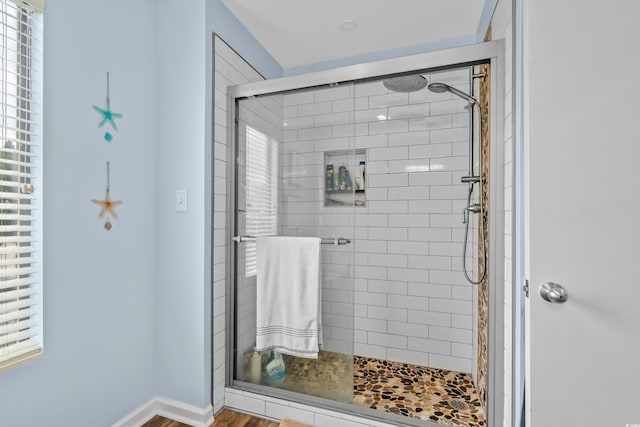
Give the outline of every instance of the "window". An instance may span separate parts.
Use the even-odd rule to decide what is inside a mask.
[[[248,126],[246,126],[246,233],[251,236],[277,235],[278,154],[278,145],[276,140]],[[256,242],[246,242],[246,277],[254,276],[257,272],[256,255]]]
[[[40,153],[41,93],[41,37],[42,31],[41,0],[28,4],[21,1],[0,0],[0,48],[3,52],[0,67],[0,372],[38,357],[42,350],[41,282],[38,271],[41,267],[41,252],[38,245],[41,240],[41,216],[40,178],[42,157]]]

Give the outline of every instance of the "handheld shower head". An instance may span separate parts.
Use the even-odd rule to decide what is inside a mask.
[[[473,97],[449,85],[444,83],[435,82],[428,85],[428,89],[432,92],[437,93],[442,93],[449,92],[467,101],[472,104],[479,104],[477,100]]]

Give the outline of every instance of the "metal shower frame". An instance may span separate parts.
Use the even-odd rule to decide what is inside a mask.
[[[504,131],[504,40],[499,40],[415,55],[343,67],[334,69],[228,87],[227,112],[228,163],[227,168],[227,213],[226,304],[226,387],[235,389],[262,394],[284,399],[322,408],[327,408],[360,417],[378,419],[398,425],[442,427],[437,423],[404,419],[378,411],[353,405],[233,380],[235,323],[235,303],[234,299],[235,279],[235,245],[232,241],[235,228],[235,211],[237,207],[237,197],[235,185],[236,169],[236,140],[238,121],[238,100],[272,94],[291,92],[301,89],[328,87],[343,83],[379,80],[385,77],[415,73],[426,73],[470,66],[490,62],[491,83],[490,163],[489,216],[490,244],[489,251],[489,289],[488,386],[487,420],[490,427],[500,426],[504,415],[504,269],[504,187],[505,179],[513,180],[504,176],[504,152],[502,148]]]

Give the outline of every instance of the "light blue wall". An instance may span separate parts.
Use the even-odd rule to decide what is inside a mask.
[[[241,56],[256,69],[267,79],[282,77],[283,73],[283,69],[246,29],[220,0],[211,0],[206,2],[207,12],[207,29],[216,33]]]
[[[155,301],[157,394],[203,408],[211,403],[211,242],[212,112],[212,41],[214,32],[235,43],[233,47],[267,77],[280,77],[282,69],[218,0],[157,0],[156,18],[157,26],[157,92],[158,100],[157,129],[158,168],[157,183],[157,279]],[[177,214],[174,209],[175,191],[180,189],[188,190],[188,213]]]
[[[45,353],[42,359],[0,375],[0,425],[10,427],[49,425],[60,426],[108,426],[152,397],[155,393],[154,310],[156,223],[155,210],[156,166],[155,145],[156,133],[154,68],[155,26],[152,0],[110,0],[48,0],[45,22],[44,83],[44,315]],[[111,72],[111,101],[113,110],[124,114],[113,142],[108,145],[102,138],[104,131],[98,128],[99,116],[91,107],[106,102],[106,71]],[[124,203],[115,209],[119,216],[108,233],[98,217],[99,207],[90,201],[106,194],[106,160],[111,161],[111,195]]]
[[[210,114],[211,56],[209,46],[212,30],[226,35],[267,76],[278,77],[282,70],[242,27],[237,29],[220,3],[201,0],[48,0],[45,18],[45,91],[44,95],[45,183],[44,286],[45,358],[0,375],[0,425],[15,427],[43,425],[86,426],[109,426],[158,394],[203,408],[210,404],[210,247],[206,177],[211,168],[207,155],[211,133]],[[113,110],[124,114],[114,141],[108,145],[97,127],[99,116],[90,106],[106,101],[106,71],[111,72],[111,99]],[[112,230],[107,233],[91,199],[104,197],[107,159],[111,162],[111,191],[114,198],[124,200]],[[189,213],[175,214],[174,199],[177,188],[189,190]]]
[[[157,394],[203,408],[209,404],[208,382],[210,360],[206,346],[209,330],[205,315],[206,300],[205,265],[204,158],[205,136],[205,4],[203,0],[157,0],[157,65],[156,69],[158,104],[157,121],[158,137],[156,143],[158,154],[156,161],[159,166],[156,184],[157,198],[157,277],[155,302],[156,323]],[[175,190],[188,190],[188,213],[175,213]]]

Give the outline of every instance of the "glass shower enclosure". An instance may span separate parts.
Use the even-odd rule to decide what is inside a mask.
[[[500,117],[496,80],[498,43],[489,43],[417,59],[382,62],[370,68],[360,66],[238,86],[232,91],[228,103],[230,140],[228,233],[233,242],[229,253],[230,275],[227,291],[229,385],[241,390],[407,425],[423,426],[438,423],[485,427],[502,409],[492,393],[501,396],[501,309],[503,275],[501,243],[489,237],[503,228],[501,152],[495,148],[502,135],[491,117]],[[259,311],[266,306],[257,289],[260,258],[256,241],[264,236],[312,237],[321,239],[321,308],[318,313],[324,343],[316,358],[300,357],[268,350],[256,351]],[[410,76],[420,87],[387,86],[386,79]],[[270,376],[269,365],[276,366],[282,359],[283,377]],[[465,280],[464,255],[469,276],[480,283]]]

